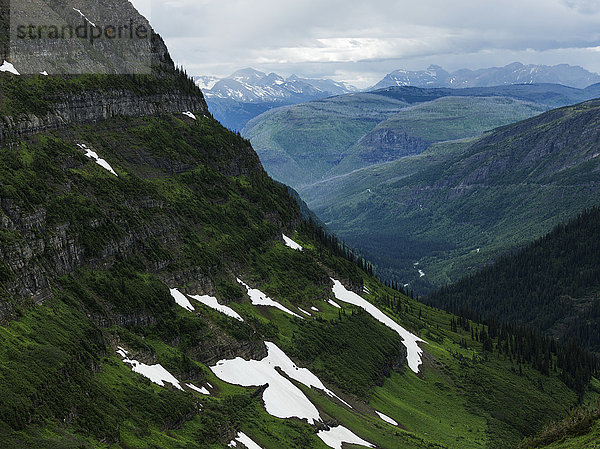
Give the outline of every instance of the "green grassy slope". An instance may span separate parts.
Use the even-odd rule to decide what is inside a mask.
[[[299,224],[300,210],[284,188],[267,178],[247,144],[206,117],[194,121],[181,115],[130,119],[116,118],[101,124],[77,127],[28,138],[19,145],[1,149],[2,197],[26,215],[44,207],[47,221],[32,234],[15,230],[2,233],[1,251],[17,251],[38,238],[50,243],[58,227],[66,226],[73,245],[84,249],[83,264],[66,272],[53,265],[54,249],[38,254],[35,261],[52,280],[52,296],[36,306],[11,289],[20,274],[9,262],[2,269],[2,305],[9,304],[12,314],[0,329],[0,433],[5,448],[46,447],[224,448],[240,429],[266,449],[325,447],[307,422],[272,418],[265,412],[256,388],[241,388],[218,380],[208,368],[220,358],[261,357],[262,340],[273,341],[352,405],[352,409],[313,390],[302,387],[328,424],[340,423],[382,448],[507,447],[563,415],[576,400],[576,394],[559,381],[557,371],[545,376],[525,365],[521,374],[513,362],[494,352],[488,352],[464,330],[452,331],[449,314],[431,309],[386,287],[314,240],[309,228]],[[331,274],[357,286],[366,283],[371,293],[365,296],[427,341],[424,371],[418,377],[397,360],[402,354],[399,337],[358,309],[345,305],[342,313],[325,301],[331,296]],[[211,396],[161,387],[132,372],[115,354],[116,346],[125,346],[136,359],[149,364],[159,363],[180,380],[211,387]],[[166,287],[178,287],[188,293],[211,293],[244,316],[244,324],[197,304],[194,314],[176,305]],[[237,275],[288,307],[319,308],[312,319],[299,320],[276,310],[252,306],[234,279]],[[85,141],[114,167],[118,178],[84,157],[74,142]],[[285,247],[279,238],[282,228],[306,248],[304,253]],[[401,427],[389,426],[375,415],[374,408],[395,418]],[[390,296],[401,301],[402,308],[390,308]]]
[[[380,123],[357,142],[346,157],[330,172],[328,176],[342,175],[363,167],[394,160],[421,153],[435,142],[456,140],[478,136],[495,128],[537,115],[547,110],[547,106],[504,97],[443,97],[432,101],[417,104],[404,109],[392,117]]]
[[[360,250],[379,266],[379,273],[397,279],[423,291],[457,280],[472,270],[493,260],[506,250],[515,248],[545,234],[557,224],[598,203],[599,194],[596,174],[600,160],[596,129],[600,116],[597,100],[579,105],[552,111],[535,118],[502,128],[474,142],[459,142],[434,146],[421,155],[366,169],[301,191],[303,198],[333,231]],[[418,269],[426,274],[421,278]]]
[[[403,109],[407,104],[396,100],[369,94],[351,94],[272,110],[250,121],[241,133],[251,140],[269,174],[276,179],[294,187],[316,181],[325,175],[342,160],[348,150],[363,136],[374,128],[379,123]]]

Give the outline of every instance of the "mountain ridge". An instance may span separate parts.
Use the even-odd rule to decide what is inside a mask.
[[[355,87],[328,79],[315,79],[303,78],[293,75],[285,78],[273,73],[267,74],[251,68],[239,70],[224,78],[198,76],[194,78],[198,86],[202,87],[210,109],[216,118],[227,127],[235,131],[241,131],[248,121],[260,114],[277,107],[305,102],[356,91]]]
[[[441,67],[436,65],[432,65],[425,71],[410,71],[401,69],[390,73],[368,90],[375,90],[395,86],[434,87],[465,88],[470,87],[485,87],[515,84],[537,84],[544,83],[561,84],[567,86],[579,88],[585,88],[600,81],[600,75],[588,71],[579,66],[573,66],[566,64],[551,66],[530,64],[526,65],[517,62],[501,67],[493,67],[474,70],[468,69],[460,69],[449,73]]]

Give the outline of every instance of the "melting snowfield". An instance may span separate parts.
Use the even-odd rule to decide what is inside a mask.
[[[197,387],[196,385],[189,383],[187,383],[186,386],[191,389],[202,394],[206,395],[210,395],[210,392],[204,387]]]
[[[164,387],[165,383],[169,383],[178,389],[184,391],[178,380],[163,367],[159,364],[153,365],[148,365],[128,358],[128,352],[120,346],[116,352],[123,358],[123,362],[131,365],[133,371],[146,377],[158,385]]]
[[[243,432],[239,432],[236,438],[229,443],[227,447],[238,447],[237,442],[241,443],[248,449],[263,449],[245,434]]]
[[[384,414],[378,411],[375,411],[376,414],[384,421],[395,426],[398,426],[398,424],[395,420]]]
[[[170,293],[173,298],[178,305],[182,307],[191,312],[192,312],[196,311],[186,296],[182,293],[177,290],[179,289],[170,289]]]
[[[273,300],[267,296],[261,291],[250,287],[238,278],[237,277],[237,282],[245,287],[253,305],[266,306],[270,307],[274,307],[284,312],[299,318],[302,318],[297,314],[288,309],[279,303]]]
[[[86,151],[85,156],[93,160],[99,165],[103,168],[108,171],[112,174],[118,177],[118,175],[113,169],[107,161],[99,157],[98,154],[89,148],[84,144],[77,144],[79,148],[80,148]]]
[[[268,384],[263,394],[266,411],[273,416],[280,418],[290,418],[295,417],[308,420],[311,425],[320,420],[319,412],[299,388],[278,372],[276,368],[278,367],[288,374],[285,368],[278,365],[282,354],[275,345],[266,342],[268,350],[268,356],[261,360],[253,360],[247,361],[241,358],[220,361],[214,366],[210,368],[217,377],[226,382],[247,387],[256,387]],[[283,365],[288,368],[291,363],[284,354],[284,361]]]
[[[283,234],[282,235],[282,236],[286,245],[287,246],[295,250],[303,251],[303,247],[294,241],[290,238]]]
[[[348,429],[342,426],[338,426],[329,430],[318,432],[318,437],[326,444],[332,448],[337,449],[342,449],[342,444],[344,443],[360,445],[373,448],[375,446],[359,437]]]
[[[190,295],[190,299],[191,298],[215,310],[242,322],[244,321],[242,317],[230,307],[220,304],[215,297],[213,297],[206,295],[202,296],[194,295]]]
[[[256,387],[268,384],[263,396],[266,411],[273,416],[280,418],[288,418],[295,417],[308,420],[311,424],[321,420],[319,412],[302,391],[277,370],[281,370],[288,377],[310,388],[321,390],[331,397],[343,401],[331,391],[312,373],[308,369],[297,367],[289,357],[273,343],[266,342],[268,354],[264,359],[247,361],[241,358],[220,361],[214,366],[210,368],[217,377],[226,382],[247,387]]]
[[[335,296],[338,300],[343,301],[362,308],[377,320],[399,334],[403,338],[403,343],[407,349],[407,359],[409,367],[413,372],[418,373],[422,362],[421,358],[423,351],[417,344],[424,341],[413,334],[409,332],[385,314],[375,306],[355,293],[346,289],[340,281],[333,279],[334,285],[332,290]]]
[[[194,119],[192,120],[197,120],[197,118],[192,112],[188,111],[184,112],[182,114],[188,117]]]
[[[331,305],[339,309],[341,309],[341,306],[334,301],[330,299],[329,298],[328,303]]]
[[[299,307],[297,308],[303,313],[308,316],[313,316],[310,313]]]
[[[13,64],[8,62],[4,60],[1,66],[0,67],[0,72],[6,72],[11,73],[15,75],[20,75],[20,74],[15,68]]]

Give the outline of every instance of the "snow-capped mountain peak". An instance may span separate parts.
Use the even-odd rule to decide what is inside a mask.
[[[252,68],[246,68],[237,71],[225,78],[219,79],[213,77],[203,76],[195,77],[196,82],[203,90],[207,98],[233,99],[237,101],[246,103],[267,102],[280,102],[284,104],[289,104],[307,101],[357,91],[355,87],[327,79],[314,79],[302,78],[296,75],[285,78],[275,73],[267,74]]]
[[[514,84],[553,83],[579,88],[584,88],[592,84],[600,82],[600,75],[587,71],[581,67],[564,64],[554,66],[536,65],[526,65],[516,62],[502,67],[494,67],[475,70],[463,69],[449,73],[440,66],[432,65],[422,71],[411,71],[403,69],[397,70],[385,76],[373,89],[385,88],[395,86],[412,86],[424,88],[431,87],[439,88],[444,87],[462,88],[473,87],[485,87]]]

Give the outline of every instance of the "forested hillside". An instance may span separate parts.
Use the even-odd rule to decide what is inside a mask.
[[[595,352],[600,352],[600,208],[591,208],[566,224],[558,226],[547,235],[515,253],[503,256],[491,266],[484,268],[479,272],[431,294],[427,299],[430,304],[475,317],[487,319],[493,317],[500,321],[527,325],[540,329],[564,342],[571,339]]]

